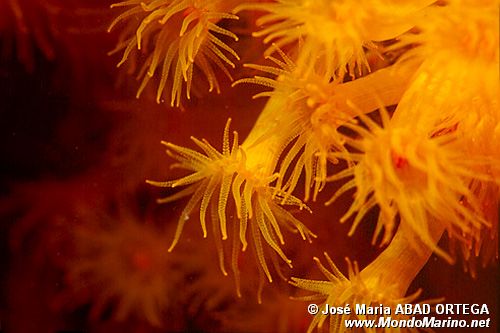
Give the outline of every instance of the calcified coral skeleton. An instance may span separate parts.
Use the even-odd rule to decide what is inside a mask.
[[[138,98],[151,79],[155,76],[160,76],[157,92],[157,102],[160,103],[166,95],[172,106],[180,106],[183,88],[189,100],[195,67],[202,71],[208,82],[210,91],[215,90],[220,92],[216,69],[222,70],[231,80],[231,76],[226,66],[235,67],[232,59],[240,59],[235,51],[217,36],[224,36],[237,40],[237,36],[230,31],[217,25],[220,20],[227,19],[239,19],[236,15],[228,13],[232,8],[233,1],[171,0],[158,1],[148,0],[134,0],[117,3],[111,6],[129,8],[117,17],[109,28],[110,32],[117,24],[123,22],[127,23],[117,47],[111,53],[123,51],[123,56],[117,67],[128,61],[131,65],[130,72],[135,73],[142,82],[137,93]],[[142,62],[140,52],[145,53],[146,61]],[[136,24],[136,17],[139,17],[140,24]]]

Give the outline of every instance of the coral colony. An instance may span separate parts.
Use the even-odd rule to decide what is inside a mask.
[[[497,332],[498,242],[500,175],[499,1],[495,0],[125,0],[0,0],[1,98],[2,125],[0,203],[2,257],[0,331],[13,332],[416,332],[420,331],[453,332],[476,319],[474,332]],[[379,327],[346,327],[348,320],[375,320]]]

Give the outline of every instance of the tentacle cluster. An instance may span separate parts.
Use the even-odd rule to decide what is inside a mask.
[[[373,238],[375,242],[383,228],[385,229],[382,244],[386,244],[391,240],[399,219],[402,228],[409,228],[422,242],[449,260],[448,255],[438,248],[429,231],[431,223],[440,223],[455,237],[462,239],[463,234],[474,235],[482,228],[489,226],[476,197],[470,187],[472,180],[492,180],[487,167],[492,160],[479,156],[465,159],[461,144],[452,131],[446,134],[435,136],[418,135],[411,124],[404,126],[393,126],[386,110],[380,110],[383,126],[379,125],[366,115],[358,116],[363,123],[351,123],[345,125],[360,136],[356,139],[346,137],[346,144],[359,152],[333,153],[337,156],[356,161],[354,165],[333,176],[329,177],[330,181],[350,177],[354,177],[343,185],[331,199],[330,203],[349,190],[356,189],[353,204],[340,221],[344,221],[355,215],[351,235],[370,209],[379,206],[381,211],[378,224]]]
[[[278,175],[264,175],[257,169],[247,169],[247,155],[238,142],[238,133],[234,131],[234,140],[230,148],[229,131],[230,120],[224,129],[222,152],[218,151],[205,140],[199,140],[192,137],[193,142],[202,150],[203,154],[196,151],[169,143],[164,143],[168,148],[168,153],[179,162],[173,166],[192,171],[191,175],[172,181],[160,182],[148,181],[152,186],[171,187],[188,186],[176,194],[157,200],[161,203],[171,202],[187,196],[191,196],[180,216],[174,239],[169,249],[171,252],[179,240],[185,223],[191,218],[194,209],[200,204],[199,217],[204,237],[207,237],[207,211],[209,213],[222,271],[226,276],[223,249],[221,241],[228,238],[227,211],[235,208],[236,214],[232,228],[234,236],[233,241],[232,269],[238,283],[239,272],[237,259],[239,251],[245,251],[248,245],[247,232],[251,234],[250,242],[255,253],[259,269],[272,283],[272,277],[265,258],[265,252],[271,249],[271,253],[276,254],[291,267],[291,262],[280,247],[284,244],[283,228],[300,233],[303,239],[310,240],[314,235],[299,221],[279,205],[290,205],[308,209],[300,200],[283,192],[271,185],[276,179]]]
[[[217,25],[218,21],[225,19],[239,19],[236,15],[228,13],[231,8],[232,1],[168,0],[131,0],[114,4],[112,7],[124,7],[129,8],[115,19],[109,28],[110,32],[120,21],[128,23],[117,46],[111,53],[123,52],[123,56],[118,66],[122,65],[128,60],[132,65],[130,71],[135,72],[142,83],[137,93],[138,98],[150,80],[159,72],[160,79],[157,90],[157,103],[162,102],[167,83],[171,85],[170,90],[170,105],[180,107],[183,86],[185,84],[186,96],[189,100],[195,65],[202,71],[208,82],[210,91],[215,90],[220,92],[216,69],[222,70],[231,80],[231,76],[226,66],[235,67],[231,58],[239,60],[237,53],[217,36],[225,36],[238,41],[237,36],[230,31]],[[146,59],[143,63],[139,52],[133,51],[143,51]],[[139,16],[139,20],[133,19]]]
[[[279,188],[291,194],[295,189],[302,174],[305,174],[305,201],[309,200],[311,196],[315,201],[318,194],[323,188],[326,182],[328,162],[338,162],[328,154],[332,151],[345,151],[343,138],[337,131],[339,127],[353,118],[354,114],[350,108],[337,108],[337,102],[334,98],[339,82],[329,82],[329,79],[310,72],[305,73],[294,63],[292,59],[276,46],[278,53],[283,60],[270,56],[265,57],[275,64],[272,66],[246,64],[245,66],[267,74],[275,75],[277,78],[270,78],[257,75],[251,78],[244,78],[237,81],[232,85],[244,83],[256,84],[273,88],[273,90],[260,93],[253,97],[275,96],[282,99],[287,100],[275,126],[269,127],[268,132],[274,132],[278,128],[285,128],[290,129],[286,135],[289,148],[282,159],[279,171],[280,177],[277,183]]]
[[[377,50],[374,41],[387,40],[398,36],[410,28],[412,24],[407,20],[418,10],[432,1],[411,1],[403,4],[388,0],[380,1],[337,1],[321,0],[317,1],[293,0],[276,0],[268,2],[249,2],[236,7],[235,12],[243,10],[258,10],[266,13],[257,20],[257,24],[264,27],[252,35],[259,37],[264,37],[264,43],[274,42],[280,47],[301,42],[303,44],[298,64],[307,68],[315,67],[329,76],[342,76],[348,73],[352,76],[357,72],[361,73],[365,69],[370,69],[365,53],[365,49]],[[269,48],[266,54],[271,54],[275,49]]]
[[[297,297],[299,300],[316,302],[323,301],[320,307],[320,311],[311,322],[307,332],[312,333],[316,328],[319,332],[328,318],[330,323],[328,329],[329,333],[345,332],[344,320],[357,318],[362,319],[377,319],[379,315],[357,315],[354,310],[355,304],[362,304],[368,306],[377,306],[381,305],[391,308],[392,319],[403,319],[403,316],[394,314],[396,305],[414,302],[421,294],[420,290],[406,297],[399,295],[396,287],[388,285],[378,278],[368,280],[362,277],[357,263],[353,262],[346,258],[348,265],[348,276],[344,276],[325,251],[324,255],[330,267],[330,270],[324,266],[318,258],[314,256],[314,260],[320,270],[328,280],[311,280],[292,277],[290,283],[298,288],[314,293],[307,296]],[[325,305],[333,307],[343,307],[348,304],[352,310],[350,314],[329,315],[322,313]],[[390,332],[392,328],[388,328],[384,331]],[[413,331],[418,332],[415,328]]]
[[[72,292],[71,300],[72,304],[81,294],[90,296],[90,317],[94,320],[99,320],[111,308],[113,320],[123,321],[132,316],[142,319],[155,326],[161,327],[164,323],[165,313],[171,302],[180,281],[178,273],[172,270],[175,260],[165,251],[165,235],[151,227],[137,223],[127,215],[123,215],[129,219],[117,221],[107,216],[103,217],[95,217],[96,221],[92,221],[84,226],[78,226],[74,232],[76,258],[71,261],[67,268],[66,277]],[[168,275],[169,279],[164,278]]]

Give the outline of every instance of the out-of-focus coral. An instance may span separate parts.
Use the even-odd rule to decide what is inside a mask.
[[[102,3],[94,0],[87,1],[83,3],[77,0],[70,0],[66,1],[56,0],[41,1],[33,0],[5,0],[0,3],[0,34],[2,38],[0,45],[3,54],[17,57],[30,73],[34,70],[40,54],[49,61],[58,61],[62,63],[65,57],[78,55],[72,54],[70,50],[82,36],[91,34],[95,36],[104,32],[99,27],[99,18],[103,16]],[[81,25],[87,21],[90,25]]]
[[[4,37],[2,41],[4,51],[8,48],[15,50],[20,60],[28,69],[33,70],[35,57],[34,54],[34,48],[38,48],[46,58],[51,59],[55,58],[54,44],[54,37],[56,26],[51,22],[57,15],[58,9],[55,1],[51,2],[47,2],[19,0],[7,0],[0,3],[0,32]]]
[[[180,275],[176,273],[175,260],[180,260],[167,253],[164,233],[147,224],[137,222],[132,213],[122,213],[115,218],[108,216],[82,216],[79,225],[75,227],[73,233],[75,258],[68,261],[66,277],[69,291],[68,302],[73,306],[77,305],[79,296],[91,304],[89,315],[92,320],[98,320],[111,308],[113,319],[122,321],[132,316],[143,320],[155,326],[161,326],[169,321],[166,310],[172,305],[172,299],[175,295],[174,291],[178,288]]]

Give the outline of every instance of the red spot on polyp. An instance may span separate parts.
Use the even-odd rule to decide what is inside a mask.
[[[408,160],[404,157],[392,151],[391,154],[392,159],[394,167],[397,169],[401,169],[405,168],[408,164]]]
[[[131,260],[134,267],[138,269],[143,271],[148,270],[150,269],[152,265],[150,256],[144,252],[142,251],[136,251],[132,256]]]

